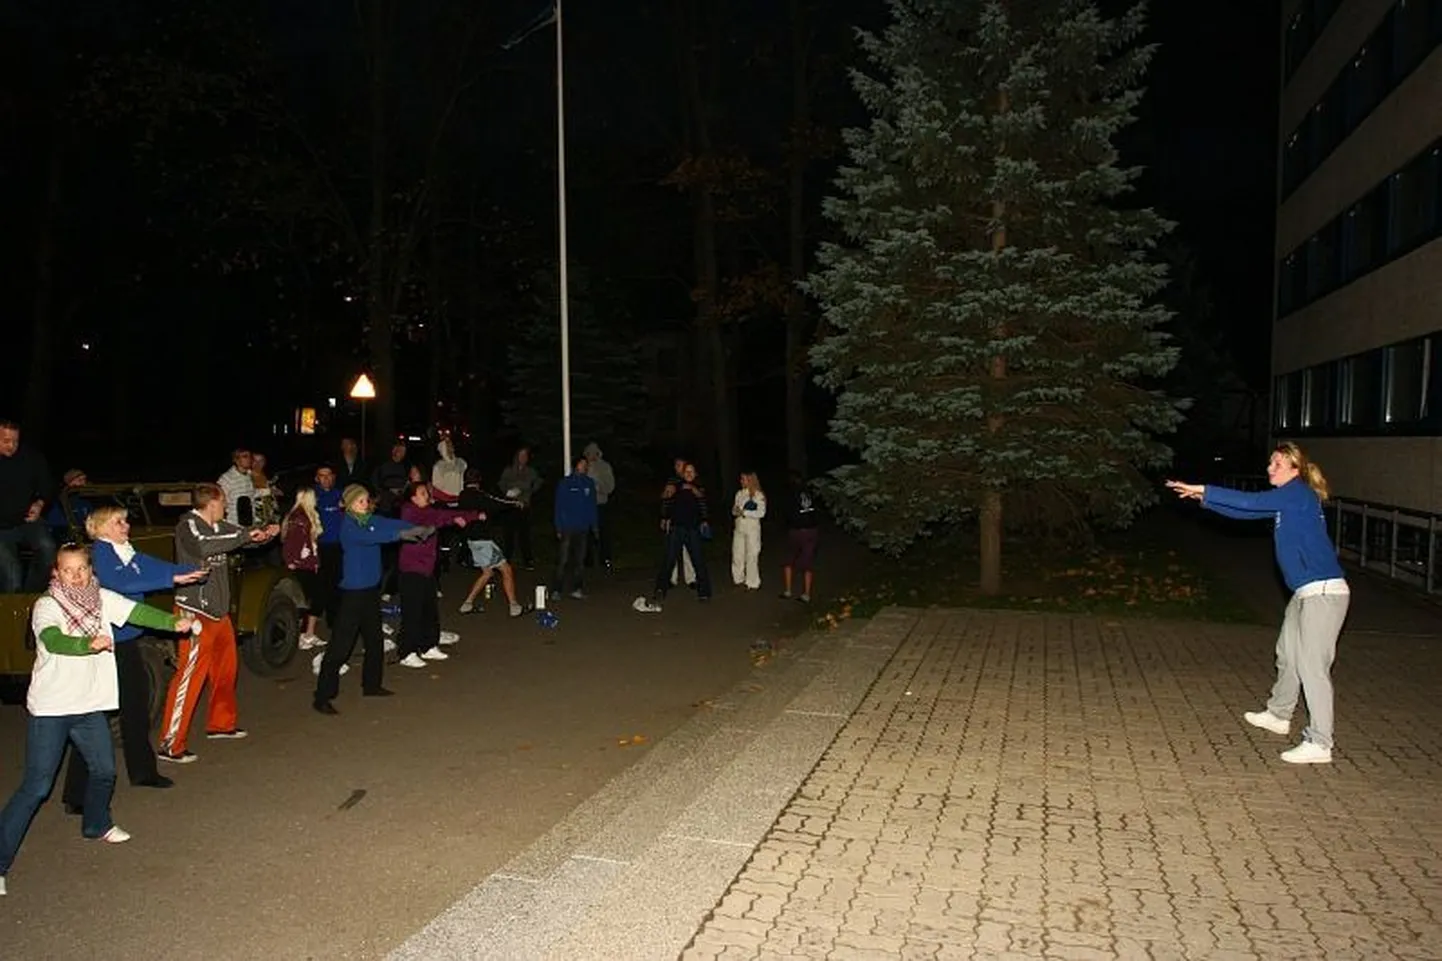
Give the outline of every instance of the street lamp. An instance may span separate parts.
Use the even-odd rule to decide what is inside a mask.
[[[358,375],[349,392],[349,397],[359,402],[361,410],[361,428],[360,449],[361,461],[364,462],[366,457],[366,402],[377,398],[375,385],[363,371]]]

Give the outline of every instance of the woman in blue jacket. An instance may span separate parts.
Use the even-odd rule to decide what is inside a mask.
[[[1288,441],[1275,447],[1266,470],[1273,489],[1265,492],[1247,492],[1215,486],[1168,481],[1167,486],[1183,498],[1197,500],[1208,510],[1237,519],[1273,518],[1275,556],[1291,594],[1276,647],[1277,677],[1264,711],[1244,713],[1245,722],[1277,734],[1288,735],[1299,695],[1304,695],[1310,720],[1300,744],[1280,754],[1283,761],[1300,764],[1330,763],[1333,745],[1333,690],[1330,674],[1338,639],[1350,602],[1349,588],[1328,533],[1322,506],[1328,498],[1328,484],[1319,466],[1309,460],[1297,445]]]
[[[131,602],[141,603],[147,594],[170,591],[177,585],[197,582],[207,577],[208,572],[191,567],[180,566],[137,551],[130,543],[128,513],[124,507],[103,504],[89,513],[85,521],[87,534],[94,540],[90,556],[95,578],[102,588],[121,595]],[[133,786],[167,788],[174,782],[159,773],[156,758],[150,739],[150,679],[138,646],[145,629],[130,624],[114,627],[113,636],[119,695],[119,726],[128,779]],[[82,809],[89,777],[88,766],[79,751],[72,752],[61,797],[67,810],[77,814]]]

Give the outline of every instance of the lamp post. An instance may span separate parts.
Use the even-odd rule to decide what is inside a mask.
[[[376,391],[375,386],[366,373],[362,372],[358,375],[349,392],[349,397],[359,402],[361,410],[361,426],[360,449],[361,462],[365,462],[366,454],[367,435],[366,428],[366,402],[376,398]]]

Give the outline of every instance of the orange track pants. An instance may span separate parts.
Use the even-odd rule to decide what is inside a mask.
[[[189,727],[202,691],[208,681],[210,685],[209,709],[206,726],[207,733],[227,732],[237,728],[237,710],[236,685],[238,668],[237,639],[231,619],[227,616],[217,621],[200,615],[201,634],[184,637],[178,643],[176,672],[170,684],[161,723],[159,742],[161,751],[174,755],[182,754],[186,749]],[[177,614],[191,613],[176,609]]]

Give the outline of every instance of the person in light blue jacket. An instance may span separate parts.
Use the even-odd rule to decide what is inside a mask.
[[[1276,647],[1277,677],[1264,711],[1244,713],[1247,724],[1287,736],[1300,693],[1305,696],[1309,719],[1300,744],[1280,754],[1283,761],[1299,764],[1330,763],[1333,749],[1333,688],[1330,675],[1338,638],[1349,608],[1350,590],[1326,527],[1323,505],[1328,497],[1328,484],[1321,470],[1294,442],[1279,443],[1270,456],[1267,471],[1272,490],[1251,493],[1217,486],[1167,481],[1167,486],[1184,499],[1198,500],[1204,508],[1233,519],[1273,519],[1275,556],[1291,594]]]

